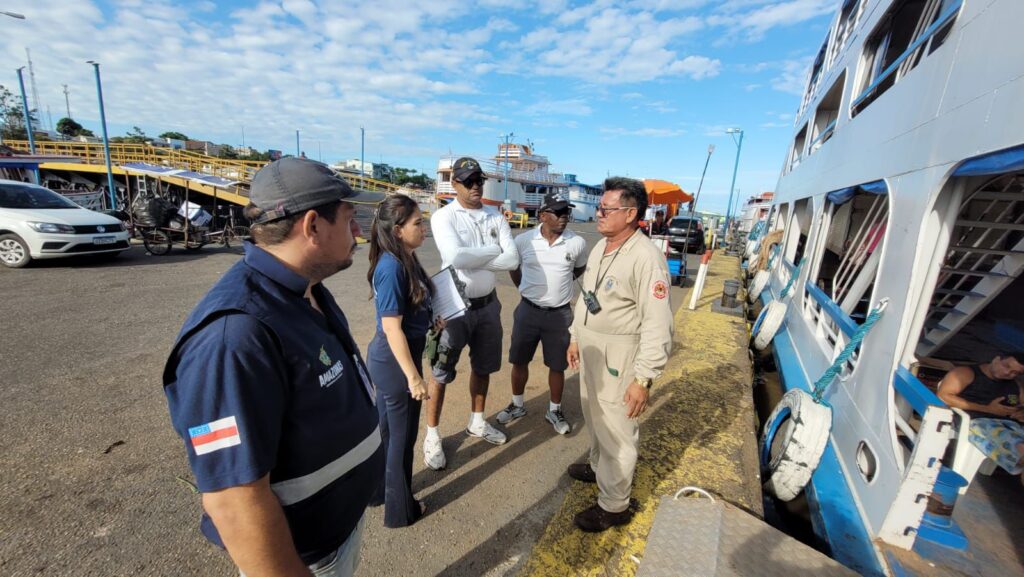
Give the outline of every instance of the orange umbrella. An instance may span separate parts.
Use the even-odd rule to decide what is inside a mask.
[[[662,180],[654,179],[644,179],[644,183],[648,196],[648,205],[654,205],[675,204],[689,202],[693,200],[693,196],[682,190],[680,186],[674,183]]]

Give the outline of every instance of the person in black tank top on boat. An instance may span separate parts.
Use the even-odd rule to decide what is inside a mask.
[[[1024,353],[1019,352],[1012,354],[1002,354],[993,358],[990,362],[973,366],[959,367],[949,372],[939,384],[938,396],[951,407],[960,408],[971,416],[969,440],[986,455],[1011,474],[1021,474],[1024,470],[1024,406],[1021,401],[1024,391],[1021,380],[1024,375]]]

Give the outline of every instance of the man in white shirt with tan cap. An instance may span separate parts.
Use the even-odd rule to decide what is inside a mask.
[[[500,368],[503,331],[500,316],[501,306],[497,299],[495,271],[512,271],[518,266],[519,258],[508,223],[497,208],[483,203],[483,189],[486,178],[478,162],[472,158],[464,157],[456,160],[452,167],[452,184],[457,194],[457,198],[436,212],[431,219],[432,233],[442,259],[442,268],[451,266],[465,287],[465,295],[469,300],[469,307],[463,316],[448,320],[438,344],[438,362],[433,363],[427,404],[427,430],[423,445],[425,465],[434,470],[444,469],[446,462],[438,429],[446,386],[456,377],[456,367],[463,348],[469,347],[471,372],[469,380],[471,399],[471,417],[465,433],[499,445],[507,441],[506,435],[483,419],[490,375]]]
[[[497,414],[497,421],[504,425],[527,414],[524,402],[525,387],[529,378],[529,364],[533,359],[538,343],[542,346],[544,364],[548,367],[549,407],[544,417],[558,434],[567,434],[573,429],[560,408],[567,364],[566,354],[570,339],[569,329],[573,319],[571,301],[573,294],[573,282],[585,269],[588,255],[586,241],[567,228],[573,204],[557,193],[548,193],[538,211],[540,226],[515,238],[515,242],[520,256],[520,266],[509,274],[521,293],[521,302],[515,311],[509,359],[511,364],[512,400],[508,406]]]

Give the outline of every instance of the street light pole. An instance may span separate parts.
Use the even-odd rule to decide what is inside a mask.
[[[365,129],[361,125],[360,129],[361,141],[360,169],[360,176],[365,178],[365,166],[364,162],[365,154]]]
[[[24,67],[17,68],[17,74],[23,103],[24,119],[29,145],[30,153],[34,155],[36,152],[30,113],[22,73]],[[38,166],[33,172],[35,184],[40,184]]]
[[[17,19],[25,20],[25,16],[22,14],[13,12],[5,11],[0,11],[0,15],[4,15]]]
[[[711,157],[715,149],[714,144],[708,145],[706,161],[703,169],[701,178],[699,182],[698,189],[691,204],[687,226],[686,236],[684,238],[684,260],[687,253],[690,232],[696,207],[702,187],[703,182],[709,163]]]
[[[300,132],[298,129],[295,131],[296,135],[296,157],[300,157],[301,156],[300,147]]]
[[[504,139],[504,157],[505,155],[504,164],[504,201],[508,201],[508,186],[509,164],[509,146],[510,140],[514,137],[514,133],[510,132],[499,136]]]
[[[728,128],[725,133],[732,135],[739,134],[738,142],[735,136],[731,136],[737,145],[737,150],[736,154],[728,204],[727,205],[727,210],[724,234],[726,237],[729,233],[730,222],[732,218],[732,210],[731,210],[736,178],[738,169],[738,164],[742,147],[744,132],[741,128]]]
[[[94,69],[101,120],[105,158],[111,209],[116,211],[116,190],[112,170],[110,149],[105,112],[100,73],[99,67],[99,63],[91,60],[86,62],[92,65]]]

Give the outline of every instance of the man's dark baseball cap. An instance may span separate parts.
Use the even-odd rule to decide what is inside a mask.
[[[550,210],[551,211],[557,211],[568,207],[575,208],[575,205],[571,204],[565,197],[564,194],[554,192],[550,192],[544,196],[543,201],[539,209],[541,212]]]
[[[302,213],[311,209],[340,200],[362,204],[377,204],[385,198],[384,194],[353,189],[348,183],[325,164],[300,157],[286,157],[266,165],[255,174],[250,185],[250,202],[264,211],[256,223],[264,223]]]
[[[475,159],[468,157],[462,157],[455,161],[453,165],[453,179],[458,182],[463,182],[475,174],[483,175],[483,171],[478,163]]]

